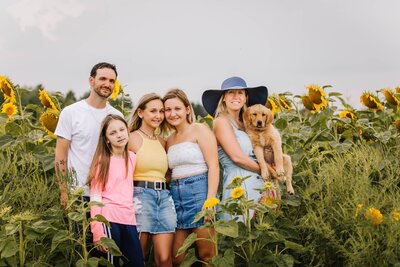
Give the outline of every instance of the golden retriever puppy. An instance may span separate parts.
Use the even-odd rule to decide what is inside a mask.
[[[261,169],[261,176],[266,180],[271,174],[279,179],[284,179],[286,176],[286,182],[287,192],[290,194],[294,194],[294,190],[292,186],[292,173],[293,171],[291,159],[289,155],[283,154],[281,137],[277,129],[272,124],[274,118],[272,112],[266,107],[260,104],[259,104],[248,107],[243,116],[245,128],[251,140],[253,146],[254,152]],[[271,167],[270,165],[275,165],[275,171]]]

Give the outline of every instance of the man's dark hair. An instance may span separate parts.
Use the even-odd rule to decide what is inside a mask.
[[[118,74],[117,73],[116,66],[113,64],[111,64],[106,62],[102,62],[95,65],[94,65],[90,73],[90,76],[94,78],[97,74],[97,70],[99,69],[106,68],[112,69],[115,73],[117,78]]]

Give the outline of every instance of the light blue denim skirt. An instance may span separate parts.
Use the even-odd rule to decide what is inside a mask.
[[[151,188],[147,188],[135,186],[134,189],[134,205],[138,232],[144,232],[152,234],[169,233],[174,233],[176,226],[176,215],[175,208],[171,194],[169,190],[156,190]]]
[[[204,224],[204,220],[202,219],[193,224],[193,222],[195,215],[202,210],[202,207],[207,197],[208,185],[208,172],[184,178],[172,180],[171,183],[171,192],[174,202],[177,215],[177,229],[187,229],[198,228]]]

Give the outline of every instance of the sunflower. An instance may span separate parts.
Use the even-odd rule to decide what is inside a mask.
[[[236,199],[241,198],[244,194],[244,189],[241,187],[237,187],[233,189],[231,194],[232,198]]]
[[[375,225],[378,225],[382,223],[383,221],[383,216],[379,210],[374,208],[371,208],[367,210],[365,214],[365,218],[372,221],[371,222]]]
[[[322,104],[324,99],[325,99],[326,94],[322,88],[317,85],[310,85],[305,87],[308,89],[308,95],[313,103],[318,105]],[[326,100],[325,101],[326,103]]]
[[[336,126],[336,130],[338,134],[342,134],[347,128],[344,124],[340,123],[339,122]]]
[[[393,90],[386,88],[382,90],[387,102],[393,105],[398,106],[400,107],[400,100],[395,94]]]
[[[276,103],[274,98],[270,96],[269,98],[268,96],[267,102],[265,106],[269,109],[270,109],[273,114],[279,113],[281,110],[277,104]]]
[[[305,108],[311,111],[312,112],[318,112],[316,105],[313,103],[309,97],[310,96],[305,95],[303,96],[302,97],[302,102]]]
[[[5,103],[2,108],[1,112],[7,114],[7,115],[10,121],[11,120],[12,120],[13,115],[17,114],[17,108],[14,103]]]
[[[368,92],[364,92],[361,96],[360,98],[360,102],[364,105],[370,109],[375,110],[383,110],[383,105],[382,105],[377,97]]]
[[[346,117],[352,119],[350,120],[355,120],[356,118],[356,116],[353,111],[349,110],[344,110],[340,112],[339,115],[340,118],[344,118]]]
[[[398,87],[395,87],[396,93],[400,93],[400,86],[396,86]]]
[[[9,81],[6,77],[2,76],[0,76],[0,87],[2,92],[3,92],[5,100],[11,102],[11,103],[15,103],[16,102],[15,95],[12,84]]]
[[[214,207],[219,204],[219,200],[217,198],[213,197],[212,198],[208,198],[204,203],[203,205],[203,209]]]
[[[42,104],[45,108],[54,109],[52,110],[58,111],[58,110],[52,99],[48,93],[44,90],[39,90],[39,98]]]
[[[327,102],[326,97],[325,99],[326,94],[322,88],[317,85],[310,85],[305,87],[308,89],[308,96],[310,100],[314,105],[316,112],[317,112],[327,107]]]
[[[319,111],[327,107],[328,104],[326,99],[324,98],[322,98],[322,100],[321,104],[315,104],[316,109]]]
[[[115,80],[114,89],[111,96],[114,101],[116,100],[121,90],[121,87],[118,80]]]
[[[53,110],[50,109],[48,110],[40,116],[39,120],[43,127],[46,131],[51,137],[55,138],[54,132],[56,128],[59,116],[59,113]]]
[[[266,182],[264,182],[264,187],[267,189],[274,189],[275,188],[274,184],[268,181]]]
[[[261,204],[269,205],[270,206],[274,204],[275,203],[275,199],[271,197],[267,196],[263,196],[260,201]]]
[[[279,103],[284,109],[291,110],[292,108],[291,106],[285,97],[281,96],[279,98]]]

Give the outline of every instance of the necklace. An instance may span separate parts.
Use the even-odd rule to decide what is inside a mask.
[[[141,129],[139,128],[138,130],[143,133],[146,137],[152,140],[156,140],[157,138],[154,134],[154,132],[152,136],[148,134]]]

